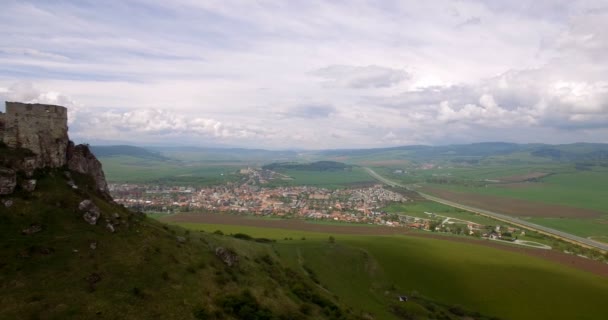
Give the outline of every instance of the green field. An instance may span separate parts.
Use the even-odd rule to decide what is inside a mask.
[[[241,167],[235,166],[218,165],[197,163],[195,164],[186,164],[175,161],[163,161],[151,159],[145,159],[128,156],[114,156],[100,158],[106,177],[109,182],[150,183],[162,183],[170,185],[205,185],[218,184],[239,179],[235,172]]]
[[[526,218],[527,221],[559,230],[564,230],[572,234],[584,237],[608,237],[608,216],[598,219],[580,219],[558,218],[541,218],[537,217],[531,218]]]
[[[227,234],[241,232],[254,236],[279,239],[274,248],[284,262],[293,267],[301,266],[311,270],[323,286],[348,304],[375,315],[380,319],[391,319],[395,317],[386,311],[398,294],[428,298],[450,306],[459,305],[465,308],[504,319],[600,319],[608,312],[605,301],[608,290],[608,279],[536,258],[477,245],[405,236],[371,236],[335,235],[335,244],[328,243],[328,234],[299,231],[226,225],[182,224],[186,228],[209,231],[220,230]],[[424,317],[422,310],[419,316]]]
[[[500,223],[498,221],[476,214],[456,208],[430,201],[414,201],[416,202],[396,203],[392,204],[382,209],[390,213],[395,213],[424,218],[429,218],[429,215],[425,214],[425,212],[435,213],[436,214],[449,217],[473,222],[484,225],[495,225]]]
[[[363,168],[355,167],[350,171],[320,171],[298,170],[280,170],[279,172],[292,178],[292,180],[275,180],[270,182],[268,186],[302,185],[332,188],[338,188],[347,186],[351,186],[359,184],[372,183],[377,181],[369,176]]]
[[[456,184],[433,184],[433,186],[442,187],[457,191],[488,195],[492,195],[525,200],[584,208],[601,211],[608,213],[608,198],[605,191],[608,190],[608,169],[604,168],[594,168],[593,171],[562,171],[542,179],[537,183],[529,183],[525,186],[511,187],[498,184],[485,184],[488,186],[467,186]],[[467,177],[472,179],[480,177],[472,175]]]
[[[593,218],[527,217],[531,222],[584,237],[603,236],[608,236],[608,198],[605,193],[608,188],[608,167],[591,167],[586,170],[576,170],[574,165],[568,164],[554,164],[552,166],[540,165],[481,167],[476,166],[467,168],[446,168],[427,170],[416,170],[404,175],[395,175],[388,169],[384,169],[383,174],[392,179],[412,184],[424,185],[435,188],[441,188],[458,192],[501,197],[516,200],[522,200],[553,205],[559,205],[577,208],[595,210],[603,214]],[[493,179],[515,175],[530,173],[531,172],[544,172],[552,174],[535,182],[520,183],[515,186],[506,184],[484,182],[485,179]],[[500,212],[500,208],[489,208],[483,208]],[[439,179],[444,179],[443,183],[437,183]],[[412,208],[414,216],[417,208]]]

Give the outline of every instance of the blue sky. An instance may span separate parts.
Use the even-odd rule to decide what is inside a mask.
[[[99,143],[167,144],[319,149],[324,148],[378,147],[411,144],[441,144],[495,141],[565,143],[581,141],[608,142],[608,2],[602,1],[171,1],[2,1],[0,8],[0,100],[61,104],[69,108],[71,137],[77,141]]]

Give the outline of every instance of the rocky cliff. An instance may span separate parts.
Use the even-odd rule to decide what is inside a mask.
[[[101,163],[90,150],[89,145],[76,145],[70,140],[67,150],[67,165],[70,170],[81,173],[90,175],[94,180],[98,190],[107,195],[109,195],[109,191]]]

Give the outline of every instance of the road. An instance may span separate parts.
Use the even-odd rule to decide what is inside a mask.
[[[458,208],[509,223],[528,229],[532,230],[570,242],[578,244],[587,247],[598,249],[605,252],[608,252],[608,245],[604,244],[585,238],[574,235],[561,231],[536,224],[515,217],[491,211],[460,204],[455,202],[443,199],[423,193],[419,192],[417,193],[428,200],[444,204],[450,206]],[[365,170],[374,178],[390,186],[402,187],[409,190],[410,189],[406,186],[388,179],[380,175],[371,169],[366,167]]]

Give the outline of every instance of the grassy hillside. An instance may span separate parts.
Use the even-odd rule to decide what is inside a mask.
[[[442,318],[434,310],[473,310],[502,319],[601,319],[608,311],[605,300],[608,289],[608,279],[524,254],[504,251],[475,244],[406,236],[370,236],[316,233],[297,230],[271,229],[232,225],[180,224],[193,230],[221,230],[225,233],[243,232],[258,237],[274,238],[279,240],[275,246],[283,262],[293,268],[300,266],[314,276],[321,285],[357,310],[374,316],[378,319],[389,319],[398,318],[391,308],[404,308],[402,319]],[[395,299],[399,294],[414,298],[411,304],[401,304]],[[473,320],[482,317],[473,312],[468,313]],[[330,236],[334,237],[334,243],[328,241]]]
[[[61,170],[38,174],[38,188],[32,193],[18,192],[1,200],[12,200],[10,207],[0,204],[0,297],[0,319],[291,319],[344,319],[359,318],[331,295],[318,288],[305,272],[283,265],[271,244],[244,240],[170,227],[102,200],[92,189],[93,184],[88,177],[74,175],[78,189],[69,188]],[[102,215],[97,225],[88,225],[77,206],[84,199],[91,199],[100,208]],[[219,246],[238,255],[238,265],[230,267],[214,254]],[[113,233],[106,228],[106,219],[112,222],[116,229]]]

